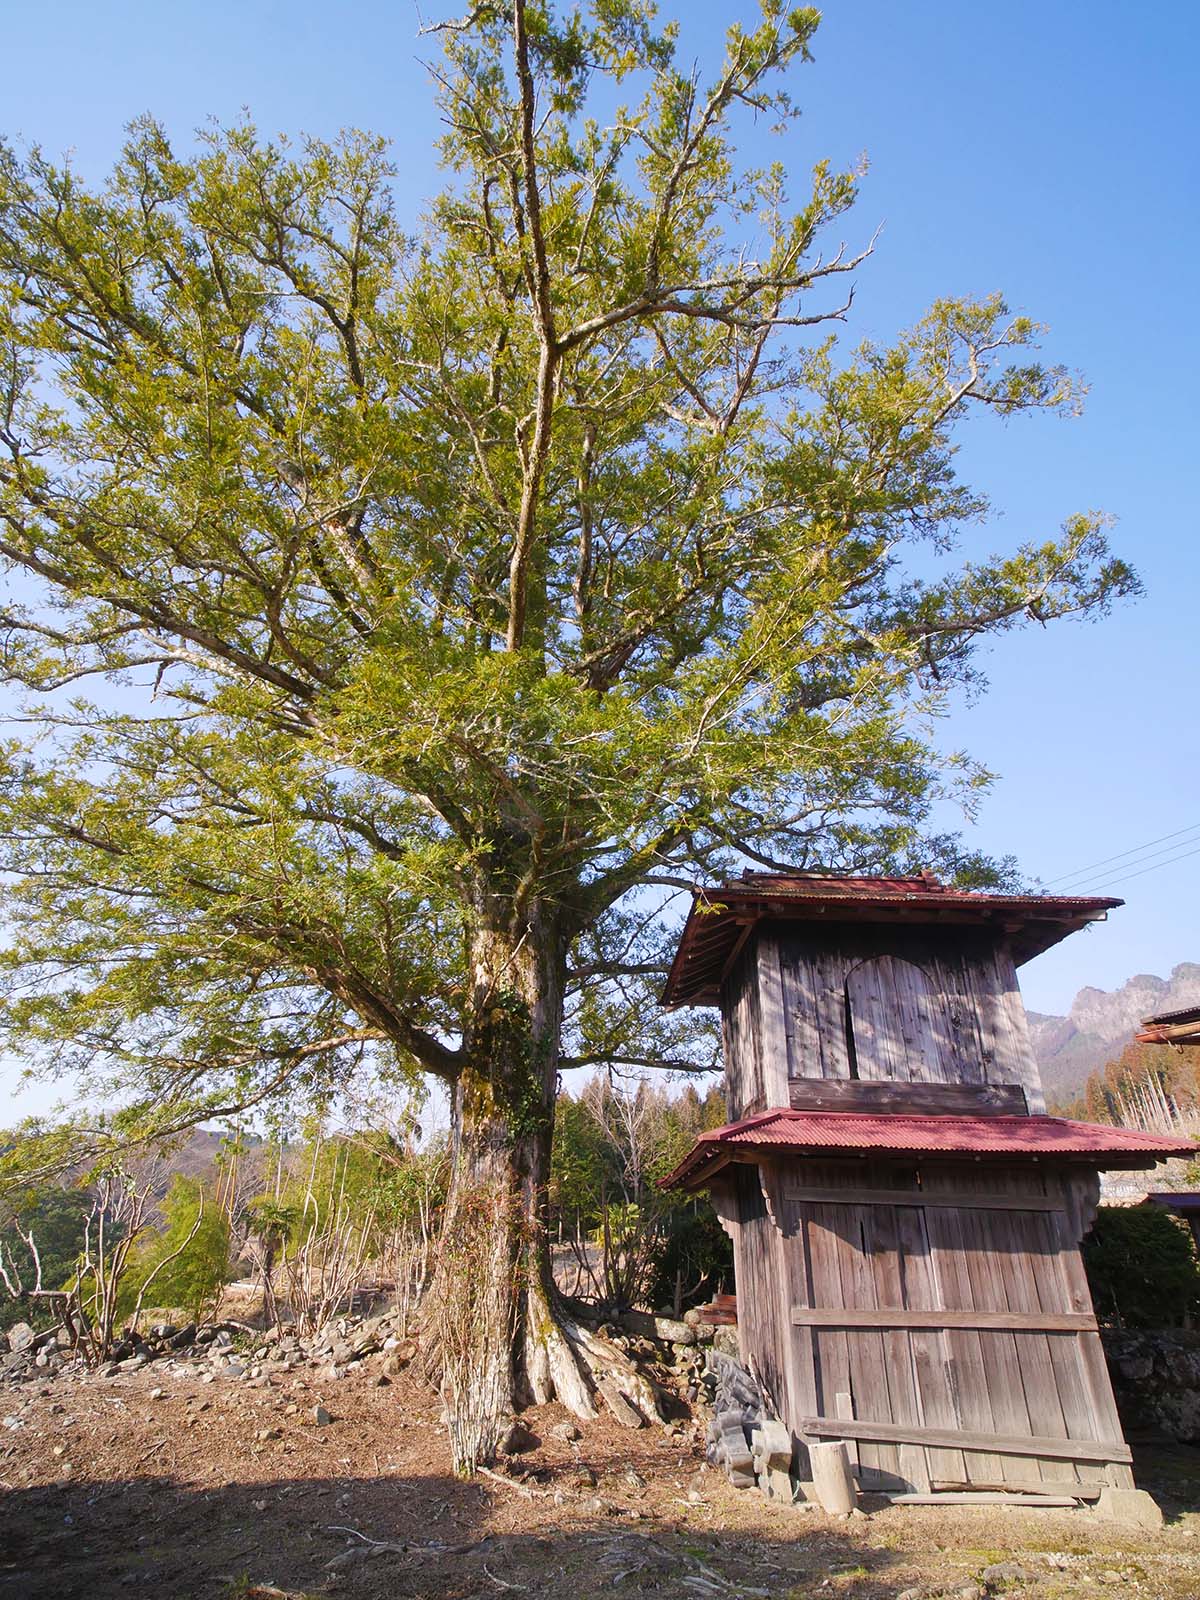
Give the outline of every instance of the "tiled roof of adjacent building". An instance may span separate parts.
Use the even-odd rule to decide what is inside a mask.
[[[1153,1015],[1143,1020],[1135,1037],[1141,1042],[1200,1043],[1200,1004]]]

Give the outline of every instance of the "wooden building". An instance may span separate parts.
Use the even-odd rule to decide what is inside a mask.
[[[844,1439],[863,1488],[893,1493],[1018,1489],[1086,1496],[1133,1483],[1078,1247],[1096,1205],[1099,1169],[1145,1166],[1194,1149],[1190,1141],[1048,1117],[1016,979],[1016,966],[1121,903],[1113,900],[1005,896],[955,891],[930,878],[866,879],[752,874],[695,899],[664,994],[665,1003],[721,1006],[730,1124],[703,1136],[666,1183],[692,1189],[706,1187],[734,1242],[740,1351],[802,1452],[814,1440]]]
[[[1173,1044],[1178,1047],[1200,1044],[1200,1004],[1156,1015],[1143,1019],[1140,1029],[1135,1036],[1136,1042]]]

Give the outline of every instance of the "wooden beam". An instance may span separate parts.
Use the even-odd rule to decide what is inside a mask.
[[[1087,1313],[1023,1313],[1006,1311],[887,1308],[852,1309],[846,1308],[810,1308],[794,1306],[791,1312],[791,1323],[798,1327],[861,1328],[965,1329],[1070,1333],[1098,1331],[1095,1315]]]
[[[900,1190],[861,1188],[831,1189],[786,1185],[784,1192],[787,1201],[798,1203],[861,1205],[866,1204],[928,1208],[933,1207],[961,1209],[1042,1212],[1062,1212],[1064,1208],[1061,1200],[1044,1195],[988,1194],[954,1191]]]
[[[1033,1493],[1007,1493],[1000,1491],[961,1492],[927,1492],[892,1495],[887,1497],[892,1505],[971,1505],[1061,1508],[1071,1508],[1078,1505],[1079,1497],[1072,1494],[1053,1495]]]
[[[1039,1469],[1033,1467],[1029,1477],[1016,1476],[1006,1477],[1003,1485],[997,1484],[994,1489],[983,1489],[978,1482],[936,1479],[932,1481],[930,1492],[940,1496],[952,1493],[985,1493],[1047,1495],[1070,1498],[1078,1501],[1097,1500],[1104,1486],[1101,1481],[1083,1482],[1076,1480],[1047,1480],[1036,1475]]]
[[[723,963],[720,975],[720,983],[723,984],[732,971],[751,933],[756,925],[755,919],[751,918],[744,919],[734,919],[742,922],[741,930],[731,947],[728,954]]]
[[[872,1442],[910,1443],[951,1449],[980,1450],[999,1455],[1031,1456],[1052,1459],[1104,1463],[1131,1463],[1130,1448],[1122,1441],[1097,1441],[1035,1436],[1016,1436],[948,1429],[940,1429],[823,1417],[809,1417],[800,1419],[799,1432],[804,1435],[845,1439],[855,1438]]]
[[[981,1116],[1028,1115],[1024,1088],[1018,1084],[970,1085],[798,1077],[791,1079],[788,1086],[790,1108],[799,1111],[835,1111],[898,1112],[915,1115],[977,1115]]]

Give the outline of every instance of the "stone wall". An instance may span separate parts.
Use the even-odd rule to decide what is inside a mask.
[[[1102,1335],[1119,1411],[1128,1438],[1165,1437],[1180,1442],[1200,1445],[1200,1332],[1177,1330],[1146,1331],[1134,1330],[1105,1330]]]

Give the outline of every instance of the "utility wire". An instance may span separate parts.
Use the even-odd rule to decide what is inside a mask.
[[[1158,862],[1157,858],[1164,856],[1175,858],[1176,852],[1193,845],[1200,846],[1200,838],[1193,836],[1175,842],[1151,852],[1122,862],[1114,868],[1118,874],[1132,873],[1135,868],[1148,867],[1153,864],[1168,865],[1169,861]],[[1069,894],[1080,892],[1088,882],[1095,881],[1098,875],[1091,872],[1079,883],[1062,888],[1057,892]]]
[[[1185,834],[1193,833],[1200,828],[1200,822],[1198,822],[1125,851],[1089,864],[1083,868],[1074,870],[1047,881],[1047,887],[1085,876],[1093,872],[1096,868],[1118,862],[1123,862],[1127,857],[1139,855],[1153,846],[1178,839]]]
[[[1200,845],[1195,849],[1189,850],[1153,865],[1144,867],[1139,870],[1111,880],[1102,887],[1106,889],[1179,862],[1200,854]],[[1098,889],[1091,892],[1100,893],[1102,889]]]

